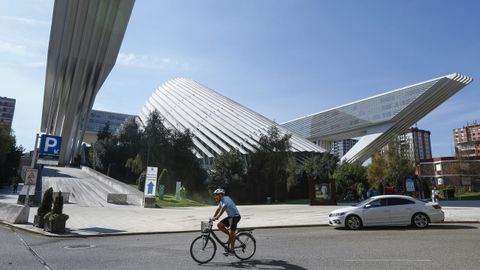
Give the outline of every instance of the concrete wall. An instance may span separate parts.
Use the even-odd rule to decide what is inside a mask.
[[[81,169],[88,174],[96,179],[118,191],[118,193],[127,194],[127,203],[135,205],[143,205],[143,193],[122,182],[119,181],[103,174],[88,167],[82,166]]]
[[[29,210],[23,205],[14,204],[0,203],[0,220],[5,221],[9,223],[15,224],[19,224],[28,223]]]

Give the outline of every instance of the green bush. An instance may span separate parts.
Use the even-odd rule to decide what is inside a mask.
[[[53,221],[56,220],[61,220],[65,221],[68,220],[69,216],[65,214],[63,214],[63,197],[60,191],[58,195],[55,199],[53,207],[53,210],[47,213],[44,217],[45,220]]]
[[[45,191],[40,205],[37,211],[37,215],[41,217],[42,217],[49,212],[52,211],[53,195],[53,190],[51,187]]]

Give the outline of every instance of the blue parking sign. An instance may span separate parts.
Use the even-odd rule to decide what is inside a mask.
[[[43,134],[41,137],[39,153],[44,156],[59,156],[61,147],[62,138],[58,136],[49,135]]]

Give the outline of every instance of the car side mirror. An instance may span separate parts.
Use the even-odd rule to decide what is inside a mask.
[[[372,207],[372,205],[370,204],[368,204],[364,206],[364,208],[368,208],[367,209]]]

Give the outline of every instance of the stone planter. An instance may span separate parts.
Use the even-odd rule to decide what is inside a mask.
[[[66,220],[62,218],[60,218],[52,221],[51,221],[47,219],[44,222],[44,230],[48,232],[55,233],[65,233],[65,230]]]
[[[33,223],[35,227],[42,228],[44,228],[44,220],[43,216],[35,215],[34,218],[34,223]]]

